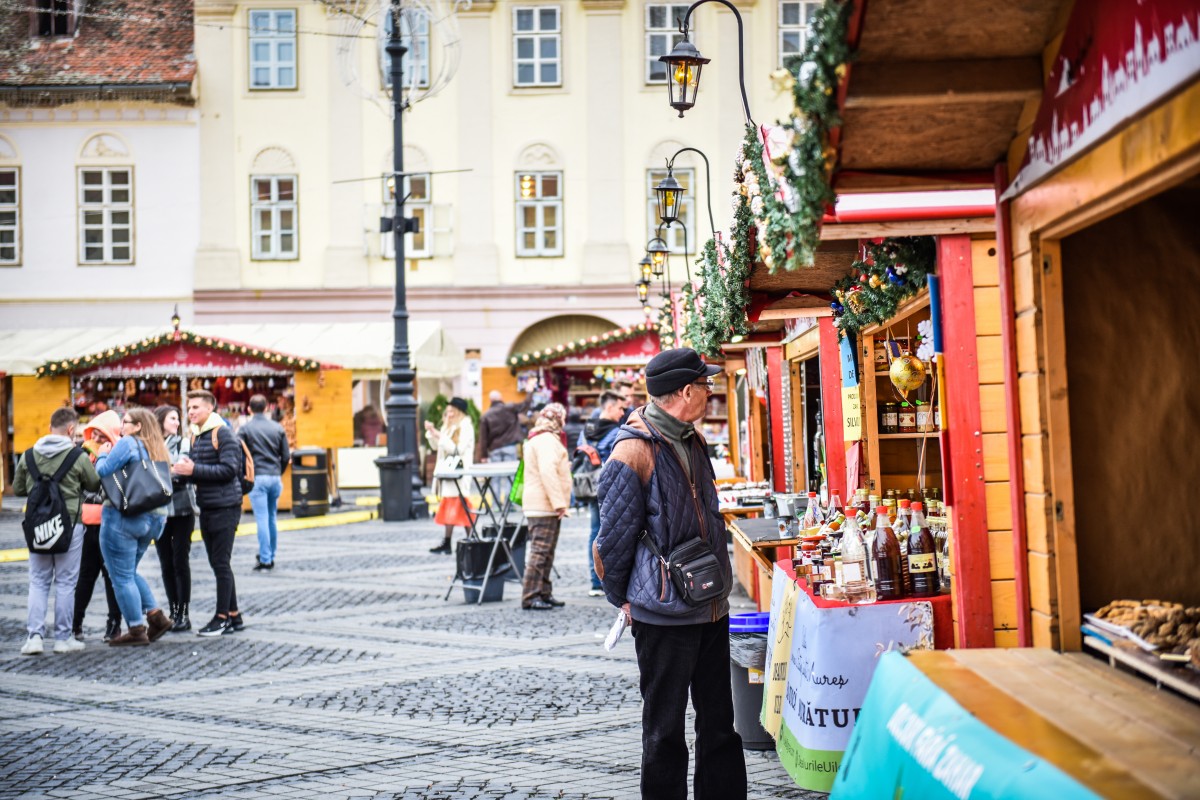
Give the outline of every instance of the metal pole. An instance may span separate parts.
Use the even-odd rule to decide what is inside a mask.
[[[745,118],[750,125],[756,125],[751,116],[747,96],[744,72],[743,20],[736,6],[728,0],[697,0],[688,9],[684,17],[681,28],[682,32],[686,35],[689,29],[689,24],[692,14],[696,8],[707,2],[717,2],[729,9],[736,18],[738,33],[739,65],[739,83]]]
[[[402,59],[407,49],[401,41],[401,20],[398,0],[391,0],[392,31],[385,49],[389,56],[393,112],[393,182],[395,203],[392,224],[395,258],[394,343],[389,381],[389,395],[385,405],[387,413],[387,455],[375,461],[380,471],[381,515],[385,521],[405,521],[427,513],[416,472],[417,460],[417,405],[414,395],[415,374],[412,370],[408,336],[408,318],[404,266],[406,220],[404,216],[403,123],[404,105]]]
[[[701,156],[706,166],[707,207],[710,220],[710,227],[714,240],[716,237],[716,233],[714,217],[712,209],[711,182],[711,165],[706,155],[701,151],[692,147],[683,147],[670,157],[667,162],[668,171],[672,170],[676,158],[684,152],[693,152]]]

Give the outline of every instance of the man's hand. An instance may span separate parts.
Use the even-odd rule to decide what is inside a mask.
[[[172,465],[171,469],[172,475],[185,476],[192,476],[194,469],[194,463],[186,456],[181,456],[179,461]]]
[[[627,602],[621,606],[621,609],[625,614],[627,624],[632,625],[632,619],[631,615],[630,604]]]

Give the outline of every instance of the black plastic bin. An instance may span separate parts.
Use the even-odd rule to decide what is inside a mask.
[[[766,647],[770,612],[730,615],[731,676],[734,710],[734,729],[741,737],[744,750],[775,750],[775,741],[762,726],[760,720],[764,691]]]
[[[462,582],[465,602],[470,603],[479,603],[481,589],[483,589],[483,602],[500,602],[503,598],[504,577],[499,572],[498,565],[494,564],[485,590],[483,587],[483,581],[487,571],[487,566],[494,541],[468,539],[459,541],[456,546],[456,563],[458,574]],[[497,554],[498,559],[503,558],[502,551]]]
[[[519,528],[513,523],[504,525],[504,535],[510,546],[517,569],[516,575],[512,574],[512,567],[502,549],[498,551],[496,574],[502,575],[508,580],[513,580],[519,583],[523,580],[525,561],[526,543],[528,536],[528,528],[527,524],[521,524]],[[480,530],[480,537],[486,540],[494,541],[497,530],[497,525],[483,525]]]
[[[317,448],[303,448],[291,452],[292,510],[294,517],[307,517],[325,515],[329,507],[329,492],[327,452],[323,449]]]

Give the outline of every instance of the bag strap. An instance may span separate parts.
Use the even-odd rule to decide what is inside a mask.
[[[34,481],[40,480],[42,476],[36,465],[34,455],[33,448],[30,448],[25,451],[25,460],[27,468]]]
[[[648,530],[643,529],[639,535],[639,540],[644,542],[653,555],[662,563],[664,567],[669,567],[669,563],[662,553]]]
[[[81,448],[75,446],[69,452],[51,478],[51,482],[59,483],[67,474],[77,459],[83,452]]]

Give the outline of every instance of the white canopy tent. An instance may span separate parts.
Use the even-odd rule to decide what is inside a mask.
[[[213,324],[188,327],[192,332],[313,359],[353,371],[356,378],[379,380],[390,367],[393,342],[393,325],[389,322],[373,323],[325,323]],[[10,375],[34,375],[39,366],[56,359],[69,359],[162,334],[162,327],[115,327],[111,328],[63,328],[0,330],[0,372]],[[409,334],[413,365],[421,381],[451,382],[461,374],[464,362],[462,352],[436,321],[409,321]]]

